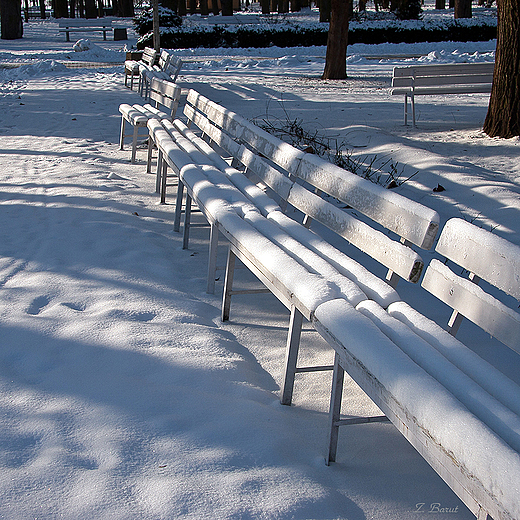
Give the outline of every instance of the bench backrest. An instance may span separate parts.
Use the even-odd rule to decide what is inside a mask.
[[[486,84],[491,83],[494,69],[494,63],[478,63],[472,64],[463,63],[457,64],[418,65],[401,67],[394,67],[393,71],[392,84],[393,87],[414,87],[438,85],[471,84]]]
[[[417,282],[422,270],[422,260],[415,251],[349,214],[301,185],[303,180],[320,192],[325,192],[348,204],[390,230],[398,233],[403,239],[423,247],[431,247],[438,227],[439,218],[437,213],[397,194],[384,189],[313,155],[305,153],[280,140],[232,112],[191,90],[188,95],[184,111],[188,119],[195,124],[215,143],[235,158],[286,203],[290,204],[311,218],[326,226],[406,280]]]
[[[177,110],[181,93],[181,87],[172,82],[153,77],[150,82],[150,89],[148,95],[150,100],[155,102],[156,106],[161,105],[171,110],[171,114],[175,114]]]
[[[166,50],[162,50],[159,56],[157,66],[160,70],[164,70],[169,62],[170,58],[170,54]]]
[[[143,50],[143,54],[140,61],[141,61],[150,66],[152,66],[156,63],[157,53],[154,49],[147,47]]]
[[[112,20],[98,19],[71,18],[70,18],[68,19],[59,20],[59,27],[65,28],[86,27],[93,27],[108,28],[112,27]]]
[[[170,76],[172,82],[176,81],[181,68],[183,63],[181,59],[177,57],[171,56],[168,62],[163,70]]]
[[[448,221],[443,229],[435,250],[448,259],[469,272],[469,278],[460,275],[438,260],[433,259],[426,271],[422,284],[423,287],[453,309],[455,313],[451,320],[450,332],[455,335],[462,316],[468,319],[512,349],[520,354],[520,314],[489,293],[486,289],[478,285],[482,279],[516,300],[520,300],[520,247],[511,243],[506,240],[461,219],[455,218]]]

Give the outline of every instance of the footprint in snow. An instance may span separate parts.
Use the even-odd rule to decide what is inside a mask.
[[[43,295],[34,299],[26,310],[27,314],[32,315],[37,315],[42,312],[43,309],[50,303],[51,299],[49,296]]]

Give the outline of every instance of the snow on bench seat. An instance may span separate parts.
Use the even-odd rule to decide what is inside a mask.
[[[431,417],[416,422],[415,415],[408,419],[408,427],[422,429],[439,444],[439,448],[411,442],[478,518],[518,518],[519,507],[512,497],[518,497],[520,483],[497,477],[502,470],[516,475],[520,470],[520,386],[475,353],[469,343],[465,345],[454,337],[464,319],[469,320],[516,352],[520,354],[520,315],[515,301],[506,306],[495,289],[505,292],[504,302],[520,298],[520,247],[461,219],[451,219],[444,225],[435,251],[446,257],[446,263],[434,258],[426,270],[421,286],[451,307],[453,311],[446,331],[405,302],[399,301],[391,303],[386,310],[373,301],[366,300],[356,306],[356,310],[368,318],[390,341],[456,398],[479,423],[463,435],[450,423],[455,440],[438,434],[434,419],[438,411],[438,405],[432,393]],[[328,461],[335,461],[340,415],[343,370],[352,370],[339,357],[334,370],[334,382],[330,413],[330,439]],[[491,469],[491,459],[482,467],[472,451],[475,443],[492,454],[496,443],[489,431],[513,453],[495,462],[497,466]],[[446,461],[437,454],[445,452],[461,473],[452,470],[447,473],[444,468]],[[318,311],[314,314],[330,328],[329,320]],[[400,398],[399,406],[411,410],[412,404]],[[351,339],[335,335],[335,342],[342,344]],[[367,392],[377,405],[379,397]]]
[[[333,300],[320,305],[314,313],[313,324],[320,333],[336,349],[336,364],[341,365],[408,440],[466,504],[478,518],[486,518],[485,513],[489,513],[494,518],[520,518],[520,455],[480,418],[472,412],[448,389],[416,362],[387,336],[380,329],[372,320],[355,309],[344,300]],[[424,353],[424,362],[428,363],[428,355]]]

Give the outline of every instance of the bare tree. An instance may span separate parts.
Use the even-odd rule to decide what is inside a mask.
[[[520,136],[520,0],[497,0],[498,19],[496,56],[491,95],[488,110],[483,129],[485,133],[492,137],[510,138],[516,136]]]
[[[21,5],[21,0],[0,0],[1,39],[18,39],[23,37],[23,25]]]
[[[454,9],[454,19],[467,18],[472,18],[472,7],[471,0],[455,0]]]
[[[348,8],[349,0],[331,0],[331,12],[327,43],[325,68],[321,79],[344,79],[347,77],[346,64],[346,56],[348,40],[349,18],[349,9]]]

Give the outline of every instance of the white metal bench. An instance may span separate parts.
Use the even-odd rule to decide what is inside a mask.
[[[65,33],[67,42],[70,42],[70,33],[103,32],[103,38],[105,41],[107,32],[113,31],[111,20],[97,19],[69,18],[71,19],[59,19],[59,32]]]
[[[232,112],[191,90],[184,111],[192,128],[180,121],[150,120],[147,126],[160,151],[157,178],[164,196],[167,164],[179,177],[176,206],[176,227],[180,227],[182,192],[187,191],[184,219],[184,246],[188,245],[192,199],[210,223],[208,292],[213,290],[219,232],[230,242],[223,293],[222,320],[229,318],[235,258],[240,259],[291,312],[281,402],[290,405],[295,373],[334,369],[328,462],[335,460],[339,425],[390,420],[479,519],[520,519],[518,488],[520,480],[520,387],[453,337],[463,315],[520,352],[520,317],[475,284],[481,278],[520,299],[520,248],[457,218],[446,225],[435,251],[471,273],[468,281],[438,260],[431,261],[421,285],[454,308],[449,333],[402,301],[393,287],[399,276],[416,282],[423,264],[419,256],[405,245],[372,228],[380,225],[419,247],[431,247],[438,227],[438,215],[433,211],[279,141]],[[302,318],[308,319],[335,351],[334,367],[296,367]],[[340,418],[341,394],[344,371],[348,373],[383,412],[385,416]],[[314,232],[323,224],[390,269],[387,285]],[[362,223],[313,191],[315,187],[371,217]],[[290,216],[295,213],[305,216],[301,223]]]
[[[125,60],[124,68],[125,76],[125,86],[128,86],[128,78],[130,78],[130,88],[133,89],[134,78],[137,78],[139,81],[141,70],[151,70],[155,64],[157,59],[157,52],[153,49],[148,47],[144,49],[140,60]]]
[[[143,105],[137,104],[131,105],[124,103],[119,106],[119,111],[121,115],[120,140],[120,149],[123,150],[124,146],[124,138],[132,136],[132,147],[131,162],[135,164],[137,147],[137,142],[140,128],[147,129],[147,123],[150,119],[157,118],[164,118],[172,120],[175,116],[179,103],[181,92],[181,87],[169,81],[165,81],[157,78],[151,78],[148,94],[148,100],[154,103],[155,107],[148,103]],[[133,128],[132,134],[125,134],[126,124],[130,124]],[[160,109],[164,107],[167,111]]]
[[[404,95],[404,124],[407,125],[408,113],[408,96],[411,101],[413,125],[416,126],[415,101],[415,96],[424,95],[437,95],[471,93],[487,93],[491,92],[492,81],[493,77],[494,63],[459,63],[453,64],[418,65],[401,67],[394,67],[392,81],[392,95]]]
[[[316,309],[313,326],[335,347],[336,355],[330,413],[330,438],[328,462],[335,461],[339,425],[357,423],[356,419],[340,419],[343,372],[347,372],[446,482],[479,520],[520,518],[519,486],[520,480],[520,387],[454,337],[463,316],[520,354],[520,314],[491,295],[491,288],[496,287],[516,300],[520,299],[520,247],[460,219],[451,219],[444,227],[435,250],[449,260],[449,264],[434,258],[428,267],[421,286],[454,309],[446,331],[404,302],[394,302],[385,310],[372,301],[361,302],[355,309],[344,301],[327,302]],[[469,274],[469,278],[459,274],[462,268]],[[485,282],[483,288],[477,285],[480,281]]]
[[[158,181],[163,202],[166,182],[165,163],[169,164],[178,175],[183,168],[168,160],[167,151],[161,144],[159,136],[170,146],[171,137],[191,156],[194,163],[210,165],[220,168],[266,219],[256,218],[254,226],[260,227],[285,251],[298,258],[298,248],[307,261],[313,257],[313,270],[341,287],[344,275],[363,291],[364,298],[373,298],[386,307],[399,296],[392,288],[400,277],[412,282],[418,282],[423,264],[421,257],[408,246],[356,218],[314,193],[315,188],[347,203],[388,229],[401,234],[402,239],[423,248],[431,248],[438,226],[438,215],[433,211],[334,166],[326,161],[300,151],[270,135],[232,112],[191,90],[188,95],[184,111],[188,121],[200,130],[221,153],[216,152],[181,121],[167,122],[149,121],[149,130],[159,149]],[[291,311],[287,373],[282,398],[284,404],[290,404],[295,373],[309,370],[296,367],[302,318],[310,319],[313,311],[294,296],[295,290],[291,296],[279,297]],[[387,284],[308,229],[313,221],[329,228],[388,268]],[[221,319],[228,320],[232,293],[234,256],[238,256],[266,284],[265,277],[255,271],[254,260],[243,258],[243,252],[232,245],[228,261]],[[179,184],[177,195],[175,229],[180,229],[182,191],[185,184],[188,191],[184,224],[184,247],[188,246],[191,198],[190,185],[184,181]],[[211,231],[208,273],[208,292],[214,291],[219,223],[215,218]],[[276,199],[276,203],[240,172],[224,161],[221,154],[232,157],[255,183],[259,183]],[[283,213],[289,206],[306,216],[302,225]],[[270,288],[276,295],[276,290],[271,281]],[[224,235],[233,243],[227,231]],[[163,155],[167,159],[161,166]]]
[[[146,98],[147,97],[151,79],[155,77],[167,81],[176,82],[179,73],[183,63],[181,59],[171,55],[168,51],[164,50],[161,53],[158,64],[153,66],[151,69],[142,68],[140,72],[139,81],[139,90],[142,96]]]

